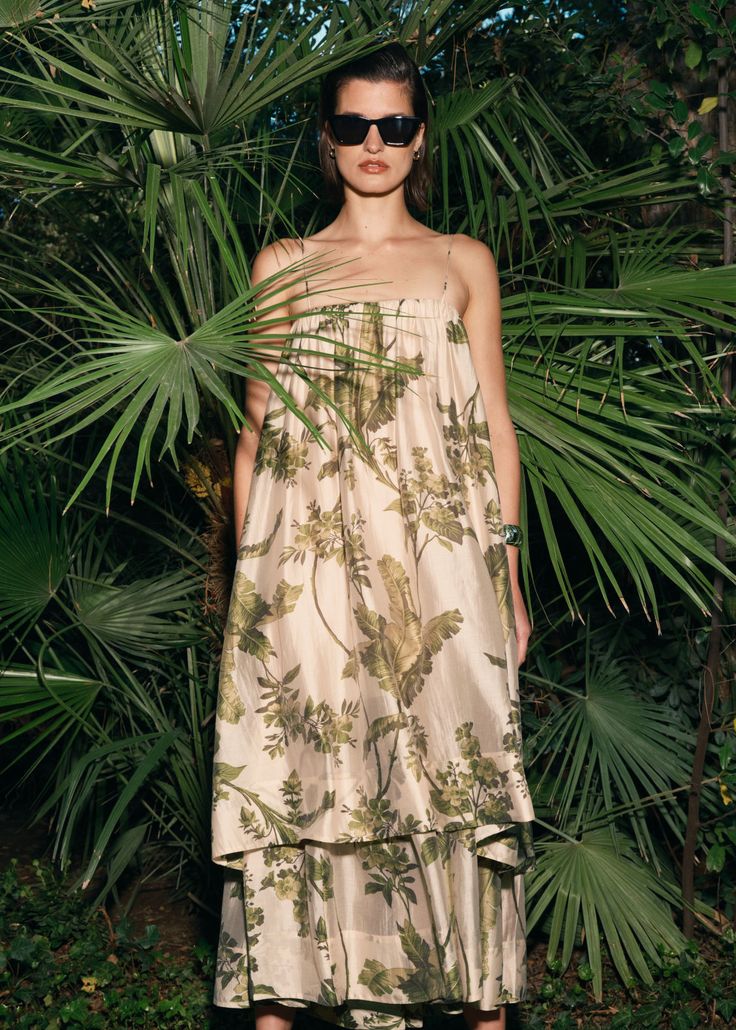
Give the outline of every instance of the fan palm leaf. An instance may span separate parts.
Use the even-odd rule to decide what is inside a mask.
[[[6,64],[0,80],[8,107],[23,110],[37,110],[40,101],[45,112],[90,123],[123,124],[130,129],[167,130],[206,139],[224,129],[249,118],[319,74],[365,49],[370,36],[351,39],[338,17],[327,19],[320,13],[295,32],[289,7],[275,12],[264,38],[257,42],[252,21],[244,17],[232,42],[233,7],[229,0],[211,0],[206,4],[181,2],[147,6],[134,2],[116,5],[108,19],[102,8],[86,33],[66,28],[64,19],[45,18],[39,25],[46,37],[43,44],[34,42],[26,32],[8,33],[8,40],[25,52],[39,70],[35,73]],[[49,48],[53,48],[53,66],[47,66]]]
[[[76,616],[81,626],[102,642],[119,648],[129,655],[147,656],[152,649],[169,649],[189,643],[201,636],[203,631],[193,620],[193,592],[199,588],[199,582],[184,570],[143,579],[116,583],[120,570],[116,574],[102,574],[98,571],[94,578],[71,571],[70,584]],[[165,618],[170,612],[190,617],[186,622]]]
[[[528,908],[527,929],[531,931],[551,907],[552,921],[547,954],[550,961],[554,959],[561,944],[563,966],[568,966],[581,923],[590,966],[593,971],[593,989],[599,1001],[603,996],[603,972],[600,942],[602,938],[619,974],[627,984],[632,978],[632,967],[644,982],[653,983],[650,965],[661,965],[660,944],[678,953],[686,941],[673,921],[670,906],[677,904],[679,892],[675,884],[655,875],[637,859],[631,843],[623,836],[608,829],[600,829],[583,834],[579,840],[542,841],[535,845],[536,867],[527,874],[526,895]]]
[[[67,532],[59,517],[55,481],[51,481],[47,491],[42,484],[40,475],[12,455],[0,463],[0,535],[3,541],[0,553],[0,638],[7,639],[8,634],[20,632],[36,623],[61,586],[71,561],[71,548]]]
[[[567,682],[564,694],[529,745],[535,756],[535,763],[545,763],[534,790],[544,794],[546,804],[556,807],[558,822],[576,833],[602,818],[618,816],[622,808],[630,812],[631,829],[641,853],[660,871],[654,842],[640,804],[644,796],[670,797],[657,807],[676,839],[683,839],[682,813],[672,802],[672,791],[680,789],[689,781],[691,738],[685,728],[674,723],[668,709],[637,696],[629,682],[625,663],[615,655],[613,643],[603,653],[591,652],[588,632],[585,668]],[[584,690],[580,694],[573,688],[577,679],[584,680]],[[602,799],[603,814],[596,809]]]
[[[137,432],[137,459],[133,477],[132,496],[136,493],[144,467],[151,478],[151,452],[158,429],[162,428],[158,456],[168,451],[176,459],[176,441],[184,422],[190,443],[199,424],[201,392],[220,402],[235,429],[248,422],[226,376],[245,376],[265,380],[293,411],[297,408],[289,392],[258,356],[264,349],[287,355],[297,331],[275,337],[267,329],[280,319],[268,316],[279,303],[267,304],[268,296],[259,303],[257,333],[248,330],[255,313],[255,296],[272,287],[271,298],[283,288],[284,278],[280,272],[245,292],[183,338],[176,338],[155,327],[139,313],[126,311],[114,303],[94,282],[68,268],[69,278],[44,283],[32,280],[32,289],[55,297],[57,317],[67,314],[88,325],[92,333],[80,342],[90,350],[79,352],[77,339],[71,361],[21,397],[0,406],[0,414],[6,415],[35,406],[38,412],[5,429],[4,438],[12,443],[36,434],[43,428],[50,443],[81,432],[112,413],[116,416],[96,455],[68,503],[74,502],[106,457],[110,457],[107,484],[108,503],[120,453],[133,432]],[[379,358],[357,346],[345,360],[368,366],[385,363],[400,370],[410,369],[401,362]],[[325,440],[307,414],[295,412],[321,442]],[[349,418],[336,409],[359,445],[361,437]],[[308,259],[293,266],[298,271],[315,260]],[[66,427],[54,436],[51,431],[65,422]],[[307,347],[300,348],[303,356],[313,352]],[[19,299],[18,307],[33,311]],[[314,383],[327,402],[328,396]],[[15,273],[6,265],[8,277]]]
[[[12,665],[0,671],[0,723],[11,727],[0,739],[0,746],[7,746],[23,738],[27,738],[27,745],[15,753],[13,759],[4,766],[5,773],[22,761],[26,762],[24,779],[31,775],[49,755],[70,746],[87,722],[92,708],[103,685],[100,680],[77,674],[43,669],[39,666]]]

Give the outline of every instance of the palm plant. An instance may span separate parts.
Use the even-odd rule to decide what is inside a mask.
[[[13,755],[8,767],[21,766],[20,783],[39,779],[43,771],[51,770],[45,798],[40,791],[36,818],[53,812],[56,831],[55,855],[65,865],[80,841],[90,857],[84,879],[89,882],[111,839],[115,845],[107,852],[109,889],[151,830],[165,823],[170,836],[180,834],[187,859],[205,869],[209,775],[205,726],[215,700],[212,660],[203,648],[205,628],[197,615],[196,597],[203,554],[198,544],[188,551],[186,536],[166,511],[166,537],[142,523],[124,533],[116,531],[125,520],[106,520],[99,503],[75,511],[70,519],[61,520],[58,496],[75,472],[58,461],[60,483],[51,471],[52,454],[37,452],[32,462],[6,461],[0,465],[0,528],[5,544],[0,565],[0,593],[7,646],[14,640],[12,656],[1,673],[0,708],[3,722],[11,727],[3,742]],[[153,555],[158,557],[159,574],[151,578],[142,571]],[[150,517],[162,512],[150,499],[145,502]]]
[[[194,613],[191,585],[206,561],[194,503],[183,518],[173,497],[183,456],[220,438],[231,453],[243,416],[239,399],[242,377],[264,378],[312,432],[316,428],[262,362],[264,349],[285,354],[290,342],[247,331],[255,313],[249,255],[270,238],[314,225],[315,171],[300,157],[308,140],[314,77],[380,41],[389,23],[422,64],[436,65],[454,32],[491,16],[503,3],[385,5],[361,0],[297,21],[289,8],[266,12],[219,0],[96,0],[95,5],[49,0],[8,10],[0,63],[6,112],[0,135],[0,173],[5,192],[50,211],[63,226],[65,200],[84,194],[105,199],[104,238],[86,238],[84,260],[72,264],[62,252],[35,254],[18,214],[5,230],[0,276],[4,324],[13,334],[1,360],[9,386],[0,409],[8,501],[0,512],[12,545],[0,563],[0,606],[14,659],[4,674],[2,704],[28,772],[51,760],[56,774],[41,811],[55,813],[59,856],[87,823],[88,881],[105,855],[108,891],[143,840],[159,856],[174,844],[201,870],[207,852],[208,734],[216,664],[201,641],[214,627]],[[565,606],[579,616],[581,558],[608,608],[634,597],[658,618],[659,574],[702,612],[709,608],[708,569],[717,565],[704,537],[726,532],[712,510],[716,474],[692,461],[691,447],[709,442],[717,408],[698,399],[696,384],[713,400],[719,391],[706,336],[733,318],[736,285],[728,270],[708,267],[709,242],[679,230],[640,231],[635,216],[641,204],[692,198],[692,180],[661,163],[600,170],[525,79],[514,75],[473,88],[437,89],[431,145],[438,158],[439,199],[430,212],[431,224],[484,237],[500,258],[511,410],[519,430],[524,470],[524,521],[537,525]],[[569,751],[558,754],[559,794],[550,791],[566,844],[586,842],[586,859],[571,868],[590,938],[599,924],[615,957],[620,942],[649,951],[637,929],[595,909],[595,868],[621,880],[599,833],[627,807],[630,830],[648,860],[657,850],[636,808],[642,797],[682,776],[674,745],[685,743],[616,680],[589,670],[585,692],[561,707],[556,724]],[[165,549],[147,577],[106,554],[105,509],[122,525],[123,480],[139,506],[127,526]],[[543,852],[537,915],[567,882],[554,836]],[[37,511],[18,485],[37,456],[46,454],[65,471],[36,483]],[[577,908],[565,913],[564,955],[577,928]],[[648,924],[670,941],[661,903]],[[604,793],[604,813],[585,804],[596,783]],[[315,268],[300,261],[289,272],[296,286]],[[653,768],[644,751],[654,740],[663,763]],[[640,734],[620,752],[620,743],[641,716]],[[704,255],[698,271],[687,266],[694,244]],[[663,893],[642,871],[641,892]],[[19,574],[32,545],[31,582]],[[679,833],[678,814],[667,810],[672,833]],[[273,299],[284,282],[275,277],[268,285]],[[552,945],[564,914],[557,906]],[[640,951],[628,955],[643,976]],[[62,521],[58,498],[62,490],[68,513]],[[547,754],[554,738],[534,743]]]
[[[656,663],[652,666],[633,618],[625,628],[603,623],[595,632],[588,626],[565,636],[557,624],[545,632],[535,651],[535,665],[526,678],[536,689],[537,712],[529,717],[526,740],[527,765],[539,823],[552,831],[537,839],[535,866],[527,874],[528,930],[542,929],[548,940],[547,958],[551,961],[560,953],[563,968],[569,964],[575,949],[585,946],[595,993],[601,999],[603,987],[603,942],[616,970],[627,985],[637,976],[651,983],[651,966],[660,964],[662,951],[679,952],[686,940],[672,918],[672,910],[682,910],[683,900],[672,858],[684,839],[690,755],[697,711],[682,711],[651,696],[683,685],[683,670],[692,669],[691,645],[680,621],[668,620],[666,637],[649,646],[672,669],[672,680],[664,682]],[[710,814],[723,808],[718,788],[718,753],[714,746],[704,797]],[[714,915],[711,905],[696,899],[695,912],[707,925]]]

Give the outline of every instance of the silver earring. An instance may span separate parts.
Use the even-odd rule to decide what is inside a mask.
[[[413,158],[415,161],[419,159],[419,150],[415,151],[414,152]]]
[[[329,155],[331,159],[334,159],[336,155],[335,148],[330,146],[329,151]]]

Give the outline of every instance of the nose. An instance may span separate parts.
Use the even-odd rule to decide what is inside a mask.
[[[369,129],[365,142],[366,147],[372,154],[383,149],[383,141],[380,135],[377,124],[372,124]]]

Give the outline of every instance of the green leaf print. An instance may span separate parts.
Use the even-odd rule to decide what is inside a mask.
[[[481,914],[481,926],[482,984],[490,974],[490,958],[492,953],[489,947],[490,936],[497,922],[498,910],[493,906],[493,901],[497,894],[497,884],[494,880],[497,874],[485,863],[478,863],[479,902]]]
[[[274,592],[271,604],[271,610],[268,614],[262,621],[267,622],[282,618],[285,615],[294,610],[297,601],[303,589],[303,584],[290,585],[285,580],[281,580],[278,584]]]
[[[416,905],[417,897],[412,885],[415,881],[412,871],[417,869],[417,863],[411,861],[406,845],[398,843],[368,843],[359,847],[357,853],[362,859],[363,870],[370,871],[370,882],[366,883],[364,890],[365,894],[381,893],[389,906],[393,908],[394,902],[404,904],[408,915],[412,905]]]
[[[358,983],[367,987],[377,997],[389,994],[397,989],[407,970],[400,968],[389,969],[376,959],[366,959],[363,968],[358,977]]]
[[[239,823],[242,830],[250,836],[263,841],[271,836],[275,845],[294,845],[300,840],[300,834],[296,831],[309,826],[323,814],[335,805],[335,791],[324,791],[319,805],[311,811],[303,812],[303,793],[301,781],[297,772],[295,770],[283,781],[280,791],[284,800],[283,807],[281,811],[266,803],[257,792],[248,790],[236,783],[227,781],[226,785],[237,792],[247,803],[249,807],[241,806]]]
[[[335,363],[337,370],[333,375],[320,376],[310,373],[319,390],[336,403],[362,434],[374,431],[395,420],[397,400],[402,396],[408,383],[423,374],[423,356],[420,350],[413,358],[402,356],[401,363],[414,367],[417,371],[400,372],[390,368],[381,368],[380,363],[389,353],[393,345],[384,343],[384,339],[390,340],[391,336],[383,331],[383,318],[379,303],[369,302],[363,305],[357,346],[366,351],[358,356],[366,362],[373,357],[380,360],[373,366],[353,367],[352,360],[345,367],[341,367],[340,355],[353,357],[354,347],[335,341]],[[324,409],[329,415],[331,410],[315,389],[309,389],[304,408]]]
[[[239,649],[265,661],[275,653],[270,641],[257,627],[261,624],[273,621],[292,611],[303,588],[301,584],[292,586],[284,580],[280,581],[275,590],[273,602],[270,604],[257,592],[255,583],[242,572],[237,572],[228,621],[228,637],[236,637]]]
[[[458,609],[453,609],[431,619],[424,630],[416,610],[407,573],[402,564],[387,553],[377,561],[377,566],[388,595],[390,621],[361,602],[354,608],[357,624],[370,643],[360,647],[361,660],[371,675],[377,679],[380,687],[390,693],[405,707],[410,705],[421,689],[424,678],[432,669],[431,656],[439,651],[443,641],[458,632],[463,619]]]
[[[493,666],[501,668],[506,669],[508,664],[506,658],[493,655],[487,652],[483,652]]]
[[[467,847],[472,850],[475,846],[475,839],[474,835],[467,841],[463,839],[463,835],[468,832],[461,829],[447,833],[441,832],[428,836],[421,846],[421,852],[426,864],[430,864],[439,857],[443,865],[446,865],[456,846],[462,846]]]
[[[247,989],[247,964],[243,955],[238,941],[231,935],[224,931],[219,935],[218,948],[218,955],[216,976],[223,988],[228,986],[236,977],[239,981],[237,988],[244,993]]]
[[[407,765],[418,783],[424,775],[423,760],[427,755],[427,734],[419,719],[411,714],[408,725]],[[432,646],[430,641],[430,650]]]
[[[451,510],[444,506],[437,504],[422,514],[422,523],[440,537],[455,543],[462,543],[465,534],[462,525]]]
[[[468,485],[485,485],[489,477],[495,483],[495,469],[492,450],[484,441],[490,442],[490,434],[487,420],[475,420],[475,410],[480,394],[479,383],[465,404],[462,412],[459,412],[454,397],[446,405],[436,395],[436,404],[440,412],[449,416],[442,427],[447,457],[464,494],[467,498]]]
[[[446,323],[446,327],[447,339],[450,344],[457,345],[469,345],[469,341],[466,329],[462,321],[458,320],[451,320]]]
[[[423,630],[423,641],[426,647],[432,655],[436,655],[441,650],[443,643],[457,633],[463,618],[458,609],[452,609],[430,619]]]
[[[440,851],[438,838],[434,835],[430,835],[422,842],[420,850],[423,860],[426,865],[430,865],[438,858]]]
[[[317,476],[318,480],[331,477],[337,474],[339,467],[339,459],[329,459],[321,466]]]
[[[331,977],[321,981],[320,986],[320,992],[317,999],[317,1004],[327,1006],[331,1008],[338,1006],[338,999],[334,984],[334,979]],[[333,972],[336,967],[334,963],[332,966]]]
[[[399,985],[407,994],[409,1001],[423,1001],[430,997],[442,997],[444,993],[444,984],[441,972],[437,963],[436,953],[432,953],[429,943],[422,937],[408,919],[401,924],[396,925],[404,952],[415,968]]]
[[[377,718],[372,721],[364,738],[364,756],[367,756],[373,743],[387,734],[395,730],[402,729],[408,725],[408,717],[403,713],[393,714],[395,715],[382,716]]]
[[[215,762],[213,769],[213,799],[215,804],[221,800],[227,800],[230,796],[229,792],[224,788],[228,785],[225,781],[231,781],[236,779],[245,769],[246,765],[236,767],[227,763]]]
[[[385,510],[394,511],[402,516],[406,529],[413,541],[415,558],[418,565],[424,550],[430,541],[434,540],[451,552],[455,543],[462,543],[465,535],[476,535],[472,527],[461,522],[460,517],[466,513],[468,499],[463,493],[463,483],[449,479],[445,473],[437,474],[434,470],[434,464],[427,447],[417,445],[412,447],[413,469],[403,468],[399,471],[398,483],[399,497],[385,506]],[[421,526],[430,530],[430,534],[420,545],[418,537]]]
[[[510,633],[515,626],[515,620],[511,590],[507,552],[505,543],[491,544],[485,551],[484,558],[496,592],[504,635],[504,640],[508,639]]]
[[[387,799],[380,797],[368,798],[366,790],[363,786],[359,786],[356,791],[360,802],[357,807],[351,808],[347,805],[343,807],[343,811],[348,811],[351,817],[348,824],[349,830],[356,833],[339,834],[337,841],[352,840],[356,837],[369,840],[388,835],[391,831],[398,814],[391,806],[391,802]]]
[[[310,825],[324,812],[334,807],[335,791],[324,790],[319,806],[312,810],[304,811],[304,795],[302,782],[297,770],[293,769],[287,779],[283,781],[280,789],[286,809],[285,816],[293,825],[302,828]]]
[[[314,890],[322,900],[326,901],[334,897],[333,885],[334,881],[334,873],[332,861],[326,857],[317,860],[312,854],[307,853],[307,874],[309,882]],[[317,939],[319,943],[322,938],[320,934],[324,933],[324,938],[326,942],[326,926],[324,917],[320,917],[317,926]]]
[[[379,455],[381,461],[385,468],[396,471],[398,467],[398,450],[395,441],[389,438],[383,437],[375,439],[375,450]]]
[[[294,543],[283,549],[279,561],[280,566],[292,559],[297,560],[304,565],[307,555],[312,554],[323,562],[343,553],[344,541],[343,534],[344,530],[342,517],[341,504],[339,495],[332,508],[323,510],[315,499],[307,504],[308,518],[297,526],[293,536]]]
[[[298,469],[309,467],[308,457],[309,449],[309,441],[299,442],[285,429],[273,426],[264,422],[259,439],[257,459],[254,465],[254,475],[260,475],[266,467],[270,469],[272,478],[276,481],[284,480],[287,487],[296,485]]]
[[[249,545],[240,546],[238,553],[238,558],[242,559],[254,557],[262,557],[268,553],[272,545],[274,539],[283,519],[283,509],[279,509],[275,518],[273,528],[266,539]],[[251,513],[249,509],[245,529]]]
[[[338,472],[342,473],[343,480],[350,490],[355,487],[355,479],[353,461],[351,450],[352,443],[343,437],[339,437],[336,442],[337,448],[336,455],[326,460],[321,466],[316,479],[321,480],[335,476]]]
[[[487,503],[484,510],[484,519],[490,535],[501,535],[503,522],[501,509],[499,504],[494,499],[490,499]]]
[[[237,724],[245,714],[246,710],[241,700],[235,677],[235,662],[232,648],[225,647],[222,654],[217,709],[218,718],[228,723]]]
[[[256,591],[254,582],[243,573],[236,572],[235,581],[220,663],[220,681],[217,708],[218,717],[228,723],[237,723],[246,714],[236,680],[235,649],[239,649],[265,662],[276,653],[268,637],[258,629],[259,625],[280,619],[292,611],[303,589],[301,584],[292,585],[283,579],[277,584],[271,605]]]
[[[332,754],[336,766],[342,765],[341,750],[344,745],[355,747],[357,742],[353,732],[353,724],[360,711],[360,703],[358,699],[351,701],[343,698],[339,713],[325,700],[316,703],[309,695],[302,706],[299,687],[288,689],[287,685],[299,669],[298,665],[280,680],[270,674],[256,678],[262,687],[261,698],[266,703],[255,709],[256,713],[262,715],[265,725],[274,729],[265,737],[268,742],[267,753],[273,758],[283,756],[289,744],[300,737],[308,744],[312,744],[315,751]]]
[[[434,786],[429,793],[433,806],[444,815],[461,817],[459,825],[474,825],[507,821],[512,805],[510,794],[504,788],[508,782],[509,772],[500,770],[492,757],[481,752],[479,738],[472,732],[473,722],[466,722],[455,728],[455,735],[464,762],[448,761],[444,769],[437,769],[432,779]]]

